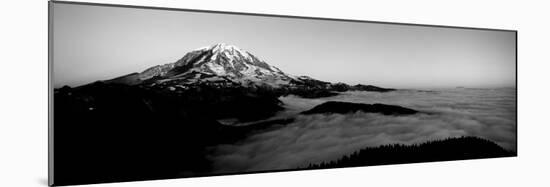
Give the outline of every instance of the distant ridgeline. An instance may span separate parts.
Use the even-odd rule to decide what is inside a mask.
[[[398,144],[384,145],[376,147],[368,147],[344,156],[337,160],[313,164],[309,164],[305,169],[338,168],[343,167],[366,166],[392,164],[398,164],[424,162],[444,161],[472,159],[489,158],[517,156],[515,152],[509,151],[504,149],[495,143],[488,140],[476,137],[458,137],[456,138],[449,138],[441,140],[435,140],[413,145],[406,145]]]
[[[318,105],[311,109],[303,112],[300,114],[315,114],[338,113],[342,114],[351,113],[355,112],[360,111],[367,113],[379,113],[385,115],[409,115],[419,113],[419,111],[399,106],[393,105],[388,105],[376,103],[377,104],[372,104],[354,103],[333,101],[329,101],[322,104]]]

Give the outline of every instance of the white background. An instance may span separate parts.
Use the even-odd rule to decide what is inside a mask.
[[[543,1],[490,1],[470,0],[448,1],[409,0],[363,1],[340,0],[336,1],[304,0],[215,0],[158,1],[150,2],[146,0],[94,0],[96,2],[197,9],[336,18],[396,22],[509,29],[519,30],[518,41],[518,87],[519,91],[518,146],[519,157],[513,158],[445,162],[324,170],[210,177],[154,181],[104,184],[91,186],[279,186],[367,186],[521,186],[550,186],[549,178],[550,166],[549,103],[548,73],[550,33],[548,21],[550,6],[545,5]],[[0,186],[46,186],[47,174],[47,0],[11,0],[2,2],[0,13],[0,47],[0,182]]]

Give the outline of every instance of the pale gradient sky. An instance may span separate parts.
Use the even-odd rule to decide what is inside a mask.
[[[140,72],[151,66],[174,62],[193,49],[218,43],[225,43],[237,46],[290,74],[297,75],[307,75],[320,80],[353,84],[370,84],[384,87],[407,88],[430,88],[463,86],[468,87],[504,87],[515,86],[516,75],[515,54],[516,41],[514,32],[464,29],[372,23],[346,22],[318,20],[206,13],[96,6],[53,3],[53,72],[54,86],[59,87],[64,85],[77,86],[95,81],[108,79],[135,72]]]

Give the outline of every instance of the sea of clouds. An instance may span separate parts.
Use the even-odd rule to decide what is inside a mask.
[[[211,148],[208,158],[213,161],[214,172],[223,173],[291,169],[299,167],[304,167],[311,163],[334,160],[365,147],[396,143],[409,144],[421,143],[430,140],[462,136],[477,136],[491,140],[503,147],[510,150],[516,151],[516,90],[511,88],[504,89],[455,89],[424,91],[412,90],[403,90],[384,93],[355,91],[343,93],[337,96],[317,99],[306,99],[294,96],[280,97],[285,105],[286,110],[279,113],[276,117],[296,117],[295,121],[282,128],[252,135],[246,139],[237,143],[216,146]],[[423,112],[419,114],[403,116],[388,116],[377,114],[359,112],[348,114],[332,114],[298,115],[299,112],[307,110],[327,101],[342,101],[360,103],[379,103],[403,106]]]

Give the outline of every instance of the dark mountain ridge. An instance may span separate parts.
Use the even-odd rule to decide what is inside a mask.
[[[354,103],[333,101],[329,101],[322,104],[318,105],[311,109],[303,112],[300,114],[323,114],[330,113],[328,114],[335,113],[343,114],[350,113],[360,111],[367,113],[379,113],[385,115],[409,115],[418,113],[418,111],[411,109],[395,105],[387,105],[378,103],[372,104]]]
[[[399,164],[424,162],[445,161],[471,159],[491,158],[516,156],[516,153],[505,149],[491,141],[477,137],[454,137],[438,140],[434,140],[412,145],[394,144],[378,146],[379,147],[367,147],[340,158],[336,160],[313,164],[306,167],[306,169],[319,169],[362,166],[366,166],[392,164]]]

